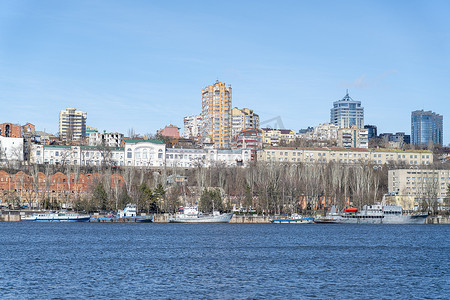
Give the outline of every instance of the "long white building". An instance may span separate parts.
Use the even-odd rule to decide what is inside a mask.
[[[246,166],[251,160],[251,151],[247,149],[179,149],[181,148],[166,149],[165,145],[162,141],[150,140],[124,140],[124,147],[109,147],[111,148],[88,146],[71,146],[49,145],[32,145],[31,158],[31,163],[42,164],[60,164],[90,166],[100,166],[104,164],[118,166],[147,167],[182,167],[187,168],[201,166],[207,167],[215,164],[219,164],[223,166]]]
[[[430,165],[433,161],[433,155],[431,151],[421,151],[415,150],[407,151],[387,149],[349,149],[336,147],[320,148],[304,148],[282,147],[270,147],[257,151],[257,161],[272,162],[289,162],[293,163],[297,162],[310,163],[326,163],[330,162],[343,163],[357,163],[362,162],[371,163],[379,165],[393,163],[403,163],[407,165]]]

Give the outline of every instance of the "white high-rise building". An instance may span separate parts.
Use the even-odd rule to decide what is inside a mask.
[[[330,123],[337,125],[339,129],[344,128],[350,128],[354,125],[358,128],[364,128],[364,109],[361,105],[361,102],[353,100],[349,95],[347,90],[347,93],[343,99],[334,102],[331,110],[331,114]]]
[[[60,111],[59,116],[59,135],[61,140],[66,141],[80,141],[85,136],[86,130],[86,125],[87,113],[80,111],[76,111],[76,108],[67,108],[66,110]]]

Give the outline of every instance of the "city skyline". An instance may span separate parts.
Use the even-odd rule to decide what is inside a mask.
[[[242,3],[230,1],[217,15],[209,14],[208,2],[159,4],[140,2],[100,1],[93,3],[87,1],[67,2],[44,1],[38,2],[3,1],[0,5],[0,64],[3,71],[0,77],[1,121],[22,124],[29,122],[36,125],[36,129],[54,133],[58,132],[58,112],[68,107],[87,112],[87,125],[111,132],[126,132],[131,128],[141,134],[152,133],[170,123],[182,128],[184,116],[198,115],[201,111],[201,89],[217,80],[231,84],[233,91],[233,107],[249,108],[259,114],[262,127],[266,121],[280,116],[285,128],[296,130],[329,122],[329,110],[333,103],[343,98],[347,89],[354,100],[361,101],[365,115],[365,124],[377,125],[379,132],[410,132],[410,114],[416,110],[430,110],[444,116],[444,145],[450,144],[446,119],[450,112],[445,86],[449,81],[450,47],[449,42],[450,24],[445,15],[450,5],[444,1],[391,3],[386,1],[360,3],[355,1],[334,2],[324,1],[325,5],[303,2],[256,2]],[[225,41],[222,47],[207,47],[207,39],[217,38]]]

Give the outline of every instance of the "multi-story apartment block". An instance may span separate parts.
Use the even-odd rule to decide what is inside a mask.
[[[443,200],[446,196],[448,187],[450,184],[450,170],[418,169],[397,169],[388,171],[388,191],[390,196],[389,200],[391,203],[395,201],[397,205],[407,206],[416,210],[420,203],[424,199],[431,199],[431,201],[437,201],[439,207],[443,204]]]
[[[97,146],[116,147],[120,147],[122,141],[124,137],[125,136],[121,133],[105,133],[93,132],[88,135],[88,145],[91,146]]]
[[[349,95],[347,90],[347,93],[344,98],[338,101],[333,102],[333,107],[330,114],[330,123],[334,124],[340,128],[349,128],[354,125],[358,128],[364,128],[364,109],[361,105],[361,102],[353,100]]]
[[[413,150],[407,151],[388,149],[348,149],[335,147],[323,148],[302,148],[280,147],[271,147],[257,151],[257,160],[265,162],[287,162],[294,163],[298,162],[309,163],[326,163],[331,162],[348,164],[363,163],[370,163],[378,165],[400,163],[416,166],[417,165],[430,165],[433,161],[433,155],[431,151],[423,151]]]
[[[293,130],[287,129],[280,129],[262,128],[262,136],[263,144],[266,145],[278,145],[282,143],[288,144],[294,141],[295,141],[296,134]]]
[[[326,141],[337,140],[338,131],[338,127],[336,125],[329,123],[323,123],[325,124],[320,124],[310,129],[302,130],[297,133],[296,136],[298,138],[310,140]]]
[[[364,129],[358,128],[353,124],[352,128],[343,128],[338,130],[338,143],[337,143],[339,147],[350,148],[368,148],[368,129]]]
[[[258,129],[249,128],[239,132],[235,138],[235,147],[239,149],[250,149],[254,150],[261,149],[263,144],[262,141],[262,130]]]
[[[212,85],[210,85],[202,89],[202,114],[203,124],[201,133],[203,142],[213,143],[215,148],[221,149],[230,147],[231,139],[231,116],[232,94],[231,86],[227,86],[221,82],[217,81]]]
[[[84,136],[85,138],[86,130],[86,120],[87,114],[86,112],[78,111],[74,108],[67,108],[66,110],[60,111],[59,116],[59,135],[61,140],[66,141],[81,141]]]
[[[417,146],[427,146],[429,143],[438,144],[442,146],[443,142],[443,116],[430,111],[417,110],[411,113],[411,143]]]
[[[259,128],[259,116],[253,112],[254,111],[247,108],[239,109],[235,106],[232,110],[232,122],[231,126],[232,130],[232,137],[235,138],[242,130],[250,128],[257,129]]]
[[[201,131],[203,124],[203,120],[201,115],[197,116],[190,116],[184,117],[184,130],[183,137],[187,139],[191,139],[197,141],[198,141],[201,136]]]

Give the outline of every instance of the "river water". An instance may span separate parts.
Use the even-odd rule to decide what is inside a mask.
[[[321,299],[448,299],[450,292],[450,225],[357,225],[243,224],[155,224],[55,223],[0,223],[0,299],[69,299],[89,298],[104,299],[142,298],[151,299],[306,299],[310,298]]]

